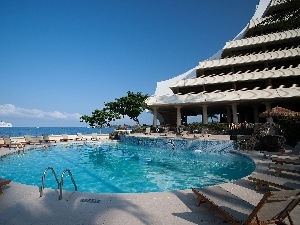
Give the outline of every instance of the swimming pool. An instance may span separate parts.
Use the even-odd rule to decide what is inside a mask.
[[[62,172],[68,168],[72,172],[79,191],[83,192],[102,193],[134,193],[157,192],[172,190],[177,190],[188,189],[192,187],[202,187],[227,182],[241,178],[249,174],[254,170],[255,166],[254,162],[249,158],[236,153],[226,152],[212,152],[199,149],[192,149],[183,150],[170,147],[166,148],[151,147],[142,145],[139,141],[137,145],[120,142],[84,142],[80,143],[63,144],[50,147],[46,150],[42,147],[23,152],[10,154],[0,158],[0,176],[21,183],[31,185],[41,186],[41,179],[44,169],[50,166],[53,167],[59,179]],[[45,188],[57,188],[57,184],[52,174],[48,171],[45,178]],[[64,175],[63,190],[74,190],[74,186],[67,174]]]

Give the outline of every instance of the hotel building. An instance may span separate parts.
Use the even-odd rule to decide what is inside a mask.
[[[197,66],[186,73],[172,79],[158,83],[155,95],[149,97],[146,101],[153,111],[153,124],[156,128],[158,119],[161,125],[166,124],[177,126],[182,124],[188,116],[202,115],[202,123],[208,124],[208,115],[220,115],[220,121],[236,124],[245,121],[252,123],[265,122],[266,118],[260,118],[259,114],[271,108],[278,106],[300,112],[300,24],[288,30],[278,30],[277,26],[273,24],[260,25],[263,19],[280,12],[291,5],[284,0],[260,0],[253,18],[235,39],[226,43],[224,47],[213,58],[200,62]],[[300,7],[300,1],[295,1],[298,7]],[[270,123],[273,118],[267,118]]]

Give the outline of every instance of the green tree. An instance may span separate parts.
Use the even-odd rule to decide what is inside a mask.
[[[129,118],[136,122],[136,123],[139,127],[140,125],[138,117],[144,110],[148,108],[145,102],[145,101],[148,97],[148,94],[144,95],[140,92],[135,93],[128,91],[126,96],[120,98],[116,98],[114,102],[111,102],[105,103],[106,108],[110,111],[123,116],[123,117],[127,115]]]
[[[92,112],[92,116],[84,115],[80,117],[80,122],[85,122],[89,124],[90,126],[94,126],[100,129],[100,135],[102,132],[102,128],[108,126],[110,126],[110,122],[120,118],[119,114],[117,114],[107,110],[108,109],[103,109],[101,110],[97,109]]]
[[[208,116],[211,120],[212,122],[215,118],[217,121],[218,117],[218,116],[214,114],[208,114]]]

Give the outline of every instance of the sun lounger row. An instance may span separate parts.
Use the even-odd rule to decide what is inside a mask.
[[[42,137],[42,139],[38,138],[33,138],[29,135],[24,135],[25,140],[26,144],[32,145],[44,143],[43,142],[49,143],[52,142],[56,143],[56,140],[50,138],[49,135],[43,134]]]
[[[19,148],[24,148],[26,143],[22,142],[20,142],[17,140],[15,141],[11,140],[11,138],[7,136],[3,136],[4,144],[3,143],[0,147],[5,147],[12,148],[10,147]]]
[[[274,170],[275,170],[275,176],[278,176],[282,174],[282,172],[283,172],[295,175],[299,175],[300,173],[300,158],[296,157],[273,157],[271,158],[272,162],[269,165],[269,169]],[[300,176],[299,179],[300,181]]]
[[[44,142],[48,143],[52,142],[55,143],[58,141],[55,139],[51,139],[51,137],[49,135],[43,134],[42,137],[32,137],[29,135],[24,135],[25,142],[15,142],[11,141],[10,137],[3,137],[4,141],[4,143],[3,147],[12,147],[17,146],[21,144],[25,145],[26,144],[31,145],[40,144]],[[72,141],[73,139],[71,138],[66,134],[62,134],[62,138],[58,140],[60,140],[62,142]],[[85,137],[83,137],[82,133],[77,133],[77,137],[75,139],[77,141],[89,140]],[[91,140],[99,140],[98,136],[97,138],[97,133],[93,133],[92,136]]]
[[[256,205],[254,205],[241,197],[234,195],[234,191],[228,191],[219,186],[200,188],[192,188],[192,191],[197,195],[198,205],[205,203],[211,207],[233,224],[286,224],[282,221],[287,218],[290,224],[294,224],[290,215],[290,213],[300,202],[300,160],[297,154],[296,150],[300,146],[299,142],[291,154],[280,154],[271,158],[272,161],[269,165],[269,169],[275,171],[274,175],[259,173],[253,173],[247,178],[255,183],[256,190],[260,190],[263,186],[269,186],[280,190],[267,192]]]
[[[291,225],[293,223],[292,219],[290,216],[290,212],[299,204],[300,200],[300,189],[293,190],[273,191],[268,192],[262,197],[260,201],[257,205],[253,205],[241,198],[236,196],[219,186],[215,186],[211,187],[207,187],[198,189],[194,188],[192,190],[197,196],[199,206],[202,203],[206,203],[229,221],[233,224],[263,224],[278,223],[282,222],[287,217]]]
[[[35,145],[45,143],[52,143],[50,142],[56,143],[57,141],[64,142],[72,141],[74,139],[72,138],[68,138],[70,137],[66,134],[62,134],[62,138],[61,139],[55,138],[51,138],[51,135],[43,134],[42,137],[33,137],[29,135],[24,135],[24,140],[12,140],[11,138],[7,136],[3,136],[2,138],[4,141],[4,143],[0,144],[0,148],[3,147],[11,148],[22,149],[27,145]],[[77,141],[84,141],[89,139],[85,137],[83,137],[81,133],[77,133],[77,137],[75,139]],[[97,141],[101,139],[102,138],[99,138],[97,133],[92,133],[92,136],[90,140]]]

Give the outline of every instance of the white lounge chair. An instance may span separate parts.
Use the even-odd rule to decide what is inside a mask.
[[[92,135],[91,140],[95,140],[95,141],[99,140],[97,134],[98,133],[92,133]]]
[[[24,137],[26,144],[32,145],[31,144],[35,145],[36,144],[40,144],[40,140],[35,140],[29,135],[24,135]]]
[[[82,134],[83,133],[77,133],[77,138],[74,140],[87,140],[87,138],[84,138]]]
[[[70,140],[74,140],[72,139],[70,139],[67,134],[62,134],[62,139],[59,140],[62,141],[66,142]]]
[[[150,127],[147,127],[144,134],[147,135],[149,135],[147,134],[151,135],[151,131]]]
[[[182,136],[189,136],[189,132],[187,131],[183,131],[179,134]]]
[[[202,128],[201,131],[201,136],[204,137],[210,137],[211,134],[208,133],[208,128]]]
[[[56,140],[52,139],[50,139],[49,135],[45,134],[42,135],[43,139],[39,141],[41,142],[39,143],[46,142],[55,142],[56,144]]]

